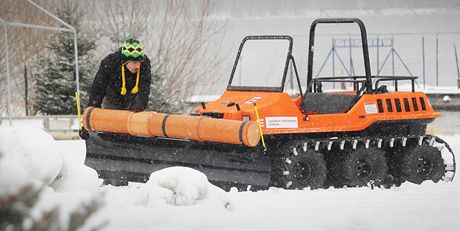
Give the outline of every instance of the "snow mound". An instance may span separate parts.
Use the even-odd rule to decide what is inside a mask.
[[[63,165],[59,174],[56,178],[50,185],[54,189],[59,192],[75,192],[82,191],[97,192],[100,184],[97,173],[94,169],[90,168],[84,164],[85,156],[86,151],[84,149],[76,150],[69,150],[68,146],[68,142],[64,141],[58,141],[57,143],[59,146],[64,159]],[[80,143],[84,146],[84,142]]]
[[[24,182],[26,178],[39,181],[46,185],[50,184],[58,175],[63,164],[63,159],[59,149],[56,145],[56,141],[49,134],[42,130],[34,127],[27,127],[23,126],[19,127],[11,126],[13,127],[0,127],[0,164],[2,168],[0,176],[0,185],[3,186],[9,182],[20,181]],[[9,168],[4,168],[7,164]]]
[[[64,164],[59,174],[55,180],[49,186],[53,188],[59,192],[71,192],[82,191],[97,192],[99,187],[99,183],[98,176],[96,171],[82,164],[77,164],[70,162],[64,161]]]
[[[150,207],[157,207],[163,205],[169,205],[184,206],[189,205],[202,204],[222,206],[228,209],[231,209],[231,202],[226,192],[208,182],[207,177],[202,173],[194,169],[183,167],[171,167],[152,173],[149,180],[139,192],[135,200],[135,204]]]

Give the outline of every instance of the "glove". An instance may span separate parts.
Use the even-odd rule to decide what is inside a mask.
[[[136,113],[138,112],[142,112],[143,110],[144,109],[136,108],[130,108],[129,110]]]
[[[84,141],[85,140],[89,139],[89,133],[85,128],[81,128],[79,131],[79,132],[80,139],[81,137]]]

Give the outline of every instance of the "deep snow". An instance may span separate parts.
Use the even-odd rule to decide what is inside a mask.
[[[0,197],[7,189],[14,190],[13,184],[30,181],[47,183],[51,172],[59,178],[43,191],[41,198],[33,212],[37,216],[57,205],[61,209],[61,221],[65,223],[69,212],[80,207],[82,202],[88,202],[94,198],[103,201],[103,206],[86,223],[82,230],[88,230],[105,222],[104,230],[316,230],[460,230],[460,181],[435,183],[426,182],[421,185],[405,183],[400,188],[382,189],[358,188],[307,190],[285,190],[277,188],[256,192],[242,192],[232,191],[227,193],[209,183],[204,175],[194,170],[180,167],[167,169],[153,174],[150,181],[146,184],[132,183],[125,187],[100,186],[101,180],[96,179],[95,171],[84,166],[85,145],[83,141],[55,141],[45,132],[32,127],[9,130],[3,126],[0,130],[0,155],[0,190]],[[456,153],[460,153],[460,135],[442,136],[450,144]],[[23,163],[18,160],[28,160]]]

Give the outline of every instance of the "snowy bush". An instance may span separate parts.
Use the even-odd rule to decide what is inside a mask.
[[[97,191],[99,184],[97,173],[81,163],[75,162],[64,157],[59,145],[49,134],[42,130],[34,127],[0,127],[0,230],[75,230],[83,225],[88,217],[92,215],[101,205],[99,196],[93,197],[93,192]],[[76,197],[72,204],[68,199],[58,202],[55,191],[64,192],[86,191],[87,199],[83,201],[81,196]],[[62,210],[62,207],[69,207],[69,203],[73,207]]]
[[[0,130],[0,152],[3,157],[0,162],[0,194],[4,191],[13,191],[31,180],[38,181],[50,186],[57,191],[63,192],[74,191],[89,191],[94,192],[98,189],[99,183],[96,171],[86,166],[82,163],[75,163],[71,160],[67,160],[59,146],[52,136],[40,129],[33,127],[2,127]]]
[[[51,135],[40,129],[32,127],[3,127],[0,131],[0,153],[5,157],[0,160],[0,164],[5,165],[9,165],[8,170],[3,169],[2,171],[11,171],[10,173],[4,174],[0,174],[0,181],[23,181],[25,177],[42,182],[46,185],[50,184],[58,175],[63,164],[63,158]]]
[[[98,198],[94,198],[90,201],[85,203],[80,203],[77,208],[64,214],[58,207],[55,207],[45,210],[39,204],[43,193],[47,193],[44,188],[30,185],[27,185],[22,187],[15,193],[0,195],[0,230],[25,230],[42,231],[53,230],[57,231],[64,230],[77,230],[85,224],[87,219],[101,207],[101,203]],[[106,223],[103,222],[98,225],[91,230],[96,230],[103,227]],[[38,215],[34,214],[34,210],[42,210]]]
[[[65,160],[60,172],[57,177],[49,186],[59,192],[68,192],[83,191],[96,192],[99,187],[99,183],[98,176],[96,171],[82,164],[77,164],[66,161]]]

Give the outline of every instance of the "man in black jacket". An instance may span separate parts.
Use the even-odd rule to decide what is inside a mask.
[[[100,107],[109,109],[128,110],[139,112],[144,110],[147,106],[150,92],[151,76],[151,68],[149,58],[144,54],[143,45],[140,41],[133,39],[128,39],[123,43],[122,47],[115,52],[105,57],[102,61],[91,88],[88,106]]]
[[[115,52],[107,56],[102,60],[98,71],[93,82],[90,92],[89,102],[88,106],[99,107],[110,109],[127,110],[138,112],[145,110],[147,106],[150,92],[151,76],[151,71],[150,60],[144,53],[143,48],[143,44],[137,40],[133,39],[128,39],[123,43],[122,47]],[[111,184],[115,186],[123,186],[128,185],[128,181],[121,179],[104,179],[103,185]],[[80,132],[80,137],[84,139],[89,139],[89,134],[84,128]]]

